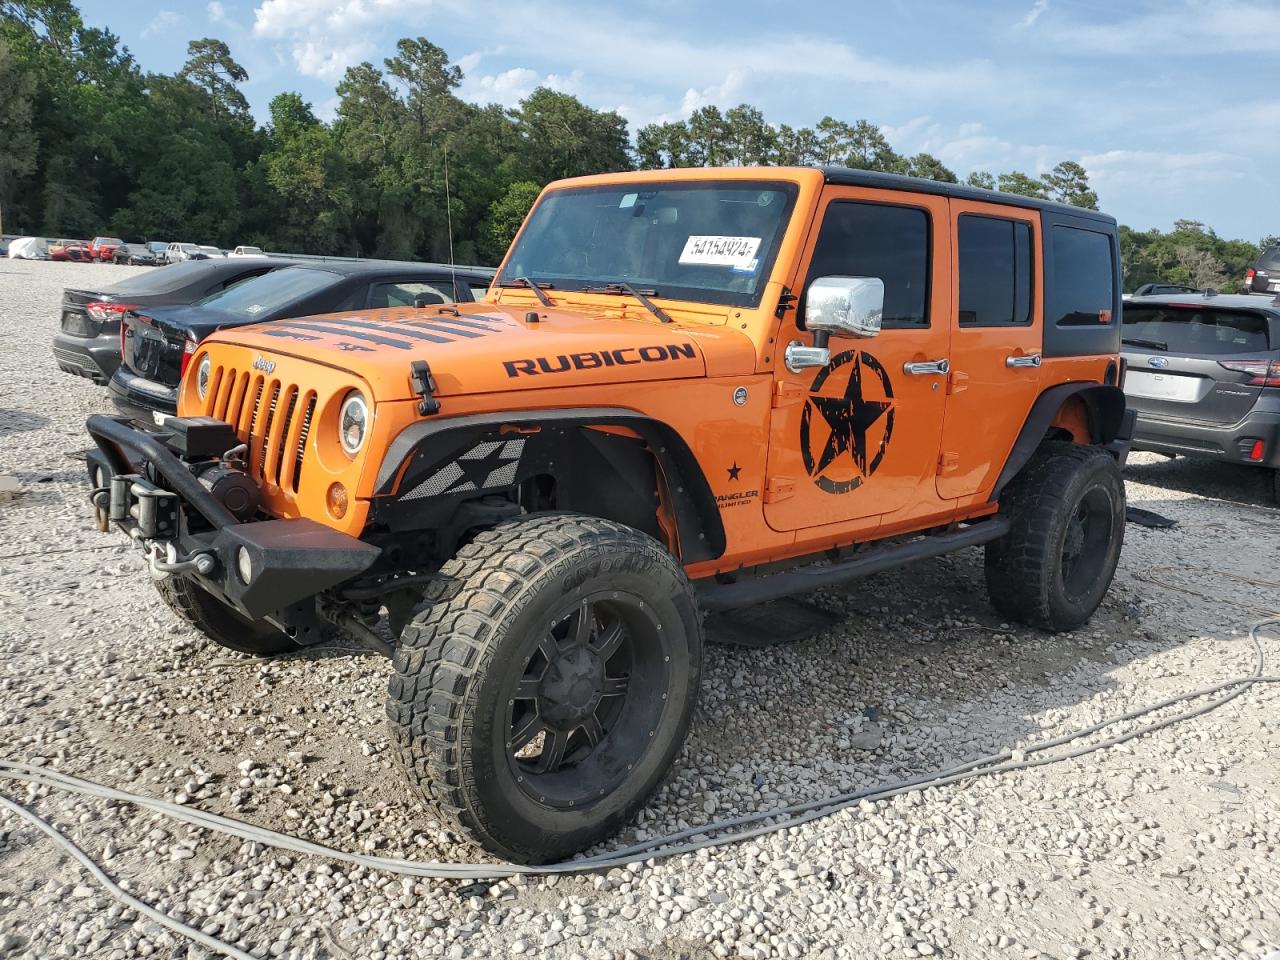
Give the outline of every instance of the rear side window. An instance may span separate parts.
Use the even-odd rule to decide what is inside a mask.
[[[929,326],[928,308],[930,253],[930,223],[928,214],[920,208],[859,202],[839,201],[828,206],[817,242],[807,283],[824,276],[879,277],[884,285],[883,328]]]
[[[1105,234],[1067,226],[1054,226],[1052,249],[1054,295],[1053,300],[1059,311],[1053,322],[1060,326],[1097,326],[1110,323],[1114,302],[1114,267],[1110,238]]]
[[[959,300],[959,322],[961,326],[990,326],[1025,325],[1032,323],[1032,242],[1030,225],[1024,222],[974,215],[961,215],[958,225]]]
[[[1270,348],[1267,317],[1259,313],[1213,309],[1142,307],[1127,307],[1123,314],[1122,334],[1124,345],[1144,349],[1203,356],[1267,352]]]
[[[1280,246],[1268,248],[1260,255],[1256,264],[1256,268],[1263,269],[1269,271],[1275,270],[1280,271]]]
[[[400,281],[374,284],[369,299],[369,308],[413,307],[417,298],[422,297],[424,304],[448,304],[454,301],[447,284],[434,284],[417,281]]]
[[[249,318],[284,307],[338,283],[342,277],[327,271],[299,268],[285,268],[232,285],[221,291],[198,301],[199,305],[212,307]]]

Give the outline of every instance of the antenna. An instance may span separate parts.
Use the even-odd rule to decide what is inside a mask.
[[[454,298],[456,302],[459,298],[459,292],[456,277],[456,269],[454,258],[451,212],[451,203],[449,177],[448,152],[448,145],[447,140],[444,146],[444,171],[445,183],[449,262]]]

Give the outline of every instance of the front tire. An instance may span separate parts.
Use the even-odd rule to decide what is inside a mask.
[[[298,650],[298,645],[282,632],[264,621],[252,621],[221,601],[195,582],[182,576],[172,575],[155,582],[159,594],[172,611],[215,643],[234,651],[263,657]]]
[[[407,625],[397,648],[388,699],[390,729],[408,778],[439,818],[496,855],[522,864],[561,860],[610,836],[636,812],[665,776],[686,736],[698,690],[703,632],[691,588],[678,561],[655,540],[626,526],[585,516],[560,514],[521,517],[479,534],[443,567],[441,585]]]
[[[1125,521],[1125,489],[1118,464],[1104,449],[1058,441],[1045,443],[1026,467],[1008,486],[1001,498],[1001,513],[1011,520],[1010,533],[987,545],[985,559],[986,584],[992,603],[1005,617],[1052,632],[1071,630],[1085,623],[1096,610],[1112,581],[1122,547]]]

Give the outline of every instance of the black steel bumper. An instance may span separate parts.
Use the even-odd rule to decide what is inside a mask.
[[[1280,468],[1280,410],[1255,409],[1236,424],[1218,425],[1139,415],[1132,444],[1133,449],[1174,455],[1199,456],[1233,463]],[[1263,442],[1262,458],[1251,456],[1258,440]]]
[[[293,618],[290,609],[367,570],[380,557],[380,549],[314,521],[304,518],[240,522],[202,485],[187,461],[168,444],[173,434],[143,431],[122,418],[94,415],[86,423],[96,447],[85,457],[95,506],[153,556],[153,571],[190,577],[252,619],[270,617],[287,626]],[[248,579],[240,572],[247,565]]]

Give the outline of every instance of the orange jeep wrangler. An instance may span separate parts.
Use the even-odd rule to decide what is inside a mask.
[[[202,342],[180,387],[179,413],[158,435],[109,416],[90,417],[92,494],[101,524],[121,527],[146,550],[160,593],[174,611],[216,642],[237,651],[271,655],[316,642],[336,628],[394,657],[387,704],[391,731],[409,779],[446,822],[500,856],[527,863],[560,859],[608,837],[646,801],[681,749],[699,688],[704,612],[759,603],[982,543],[990,599],[1003,616],[1050,631],[1073,629],[1091,617],[1111,582],[1121,548],[1126,506],[1120,472],[1131,422],[1118,381],[1120,289],[1115,221],[1097,213],[942,183],[834,168],[661,170],[553,182],[534,206],[482,303],[350,311],[233,329]]]

